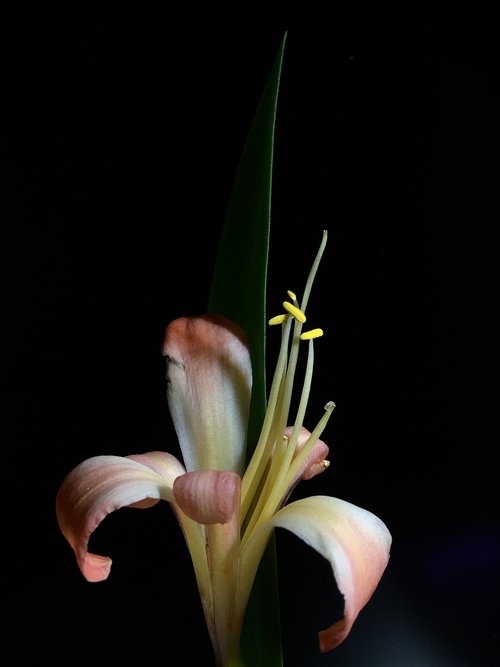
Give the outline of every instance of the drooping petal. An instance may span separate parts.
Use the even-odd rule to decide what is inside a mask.
[[[373,594],[387,565],[392,538],[385,524],[374,514],[350,503],[333,497],[314,496],[295,501],[284,507],[268,522],[251,537],[246,548],[245,560],[253,561],[262,552],[270,532],[270,527],[280,527],[291,531],[321,554],[330,562],[337,585],[344,598],[344,617],[326,629],[319,632],[320,651],[325,652],[336,647],[347,637],[357,616]]]
[[[235,515],[240,499],[241,478],[235,473],[228,471],[192,471],[177,478],[174,483],[174,496],[177,503],[184,513],[197,522],[203,524],[208,525],[217,523],[222,524],[228,523]]]
[[[219,316],[205,316],[190,318],[181,318],[170,323],[166,330],[162,350],[167,362],[167,394],[170,411],[179,441],[187,470],[227,470],[242,474],[245,462],[246,433],[248,420],[252,379],[249,353],[242,330],[233,323]]]
[[[176,477],[184,473],[184,468],[180,462],[170,454],[161,452],[150,453],[128,457],[110,456],[97,456],[84,461],[71,471],[61,485],[56,498],[56,513],[60,528],[75,553],[81,572],[88,581],[102,581],[108,577],[111,566],[111,558],[90,553],[87,549],[90,536],[109,513],[125,506],[142,508],[151,506],[161,499],[174,502],[173,483]]]

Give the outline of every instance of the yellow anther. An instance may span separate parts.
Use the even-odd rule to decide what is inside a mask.
[[[300,309],[289,302],[283,301],[283,306],[287,312],[297,319],[300,323],[304,323],[306,321],[306,317],[304,313]]]
[[[290,298],[292,301],[297,302],[297,298],[295,293],[293,291],[289,290],[288,289],[287,293]]]
[[[322,336],[324,331],[320,328],[316,328],[305,332],[303,332],[300,337],[301,340],[309,340],[317,338]]]
[[[271,318],[268,322],[268,324],[272,326],[275,325],[281,324],[287,319],[288,315],[286,314],[281,314]]]

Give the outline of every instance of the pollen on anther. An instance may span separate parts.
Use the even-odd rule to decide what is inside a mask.
[[[283,306],[287,311],[301,323],[303,323],[306,321],[306,317],[304,313],[300,309],[289,302],[283,301]]]
[[[268,324],[272,326],[275,325],[282,324],[287,319],[288,315],[286,314],[281,314],[271,318],[268,322]]]
[[[309,340],[317,338],[323,336],[323,330],[320,328],[316,328],[309,331],[305,332],[302,333],[300,337],[301,340]]]

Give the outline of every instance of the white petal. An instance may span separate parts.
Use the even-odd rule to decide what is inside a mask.
[[[251,391],[251,367],[249,354],[242,331],[234,324],[217,315],[191,318],[181,318],[174,321],[167,327],[162,350],[167,360],[167,394],[170,411],[179,440],[187,470],[226,470],[242,474],[245,462],[246,437]]]
[[[376,516],[370,512],[340,499],[323,496],[315,496],[294,501],[283,508],[248,541],[248,557],[252,560],[252,549],[257,553],[262,550],[262,537],[268,535],[270,526],[284,528],[292,532],[312,547],[330,562],[337,585],[344,598],[344,617],[325,630],[319,632],[320,651],[324,652],[335,648],[347,637],[357,616],[373,594],[387,565],[392,538],[385,524]]]

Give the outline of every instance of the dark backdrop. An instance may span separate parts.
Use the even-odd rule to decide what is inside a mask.
[[[178,316],[203,312],[225,209],[245,137],[284,31],[288,31],[277,118],[268,295],[272,314],[287,288],[300,292],[323,228],[329,229],[329,242],[310,307],[327,334],[316,347],[318,360],[309,418],[315,421],[327,399],[338,405],[324,436],[332,450],[329,472],[297,488],[294,497],[324,492],[357,503],[382,517],[393,534],[392,558],[383,580],[346,642],[331,654],[318,654],[316,632],[333,620],[340,604],[326,562],[291,536],[277,533],[286,666],[389,667],[493,667],[499,664],[499,506],[498,481],[499,190],[500,99],[497,32],[493,14],[480,4],[460,2],[422,3],[200,3],[182,8],[163,2],[26,4],[4,21],[8,46],[4,77],[7,152],[7,212],[3,217],[6,409],[6,487],[8,616],[22,639],[11,646],[12,664],[24,664],[29,656],[60,665],[77,658],[96,664],[145,664],[142,649],[159,664],[202,662],[211,665],[211,652],[183,539],[168,506],[111,515],[95,535],[95,550],[113,555],[113,573],[107,582],[93,586],[84,581],[54,519],[54,497],[65,474],[82,459],[101,453],[120,454],[177,447],[166,405],[161,340],[166,323]]]

